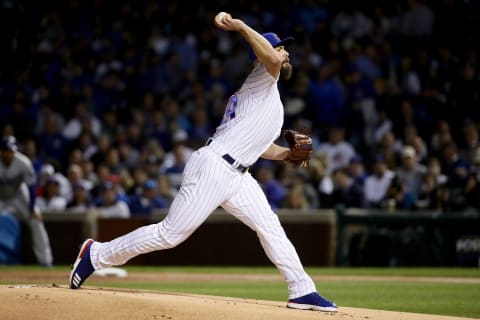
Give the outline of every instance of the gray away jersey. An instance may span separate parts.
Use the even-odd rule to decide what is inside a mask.
[[[24,155],[18,152],[15,152],[14,158],[11,164],[7,168],[1,160],[0,163],[0,200],[8,200],[14,198],[20,191],[25,196],[26,187],[25,186],[21,189],[23,183],[30,186],[36,182],[36,176],[30,160]]]

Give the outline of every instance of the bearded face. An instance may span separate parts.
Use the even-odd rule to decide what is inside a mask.
[[[280,78],[283,80],[288,80],[291,78],[292,74],[293,66],[287,61],[283,63],[281,68],[280,71]]]

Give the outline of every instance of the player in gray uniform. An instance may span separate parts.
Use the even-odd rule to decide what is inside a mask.
[[[123,264],[137,255],[157,250],[162,250],[174,247],[185,240],[206,220],[213,210],[220,206],[255,231],[267,255],[283,275],[288,285],[289,295],[288,308],[309,309],[334,312],[338,310],[335,304],[325,299],[318,294],[314,283],[304,270],[295,249],[287,237],[276,215],[269,205],[265,195],[257,182],[247,170],[260,157],[272,160],[284,160],[289,158],[290,149],[278,145],[273,142],[280,136],[284,116],[283,107],[277,85],[280,77],[289,79],[292,68],[285,46],[292,42],[293,38],[280,39],[275,33],[258,34],[241,20],[232,18],[229,14],[221,13],[215,19],[216,26],[222,29],[239,32],[251,46],[254,63],[254,68],[238,91],[230,97],[222,122],[206,145],[193,153],[186,164],[181,187],[171,206],[165,219],[159,223],[143,227],[109,242],[102,243],[89,239],[83,243],[70,275],[70,288],[77,289],[94,270]]]
[[[15,137],[9,135],[3,136],[0,142],[0,212],[8,212],[27,223],[31,231],[33,251],[39,264],[49,267],[52,266],[53,259],[48,236],[39,211],[35,207],[35,195],[36,175],[31,162],[29,158],[17,151],[17,146]]]

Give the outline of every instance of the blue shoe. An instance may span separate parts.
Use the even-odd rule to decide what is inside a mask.
[[[87,239],[82,245],[80,249],[79,253],[71,271],[69,280],[71,289],[78,289],[87,278],[95,271],[90,258],[90,250],[92,243],[95,241],[91,239]]]
[[[336,304],[327,300],[321,296],[316,292],[311,293],[294,299],[289,299],[287,306],[289,308],[305,310],[311,310],[331,312],[336,312],[337,308]]]

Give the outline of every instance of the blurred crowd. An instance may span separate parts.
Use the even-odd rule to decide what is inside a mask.
[[[204,144],[220,122],[227,99],[240,85],[251,67],[245,43],[237,34],[217,30],[211,21],[216,12],[226,10],[260,32],[274,31],[281,37],[294,36],[297,41],[288,49],[295,73],[290,81],[279,83],[285,107],[285,127],[313,135],[315,152],[308,168],[300,169],[285,163],[260,160],[251,169],[264,190],[273,208],[331,208],[336,206],[397,209],[466,210],[480,208],[480,130],[479,26],[478,3],[466,0],[340,1],[317,0],[297,1],[218,1],[211,3],[151,0],[139,1],[20,1],[2,0],[1,5],[2,59],[0,71],[0,133],[15,135],[21,146],[21,151],[31,159],[38,174],[37,204],[43,211],[80,212],[96,207],[104,217],[125,217],[150,214],[157,209],[167,208],[178,190],[185,162],[193,151]]]

